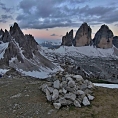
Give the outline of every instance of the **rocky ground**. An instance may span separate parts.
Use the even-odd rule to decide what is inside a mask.
[[[48,103],[44,94],[39,88],[39,86],[46,82],[43,79],[43,81],[36,79],[28,77],[17,77],[17,76],[13,78],[0,78],[0,118],[117,118],[118,116],[118,105],[117,101],[118,97],[118,89],[112,89],[97,87],[93,90],[93,94],[95,97],[96,98],[92,101],[90,106],[85,106],[87,107],[82,106],[81,108],[77,108],[73,106],[66,107],[62,107],[62,108],[58,110],[54,108],[52,104],[49,101]]]
[[[84,77],[90,78],[94,78],[106,81],[113,83],[118,83],[118,59],[117,59],[110,57],[105,57],[103,58],[99,57],[95,58],[83,55],[81,55],[78,53],[76,57],[76,55],[72,55],[72,53],[68,53],[64,55],[62,55],[58,53],[54,53],[48,52],[49,53],[45,53],[45,57],[46,55],[50,61],[51,60],[54,63],[61,65],[65,66],[64,65],[65,62],[66,64],[66,69],[67,67],[66,71],[69,73],[79,74],[83,76]]]

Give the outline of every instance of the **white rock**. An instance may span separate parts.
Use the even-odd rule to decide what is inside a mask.
[[[68,91],[63,88],[62,90],[65,95],[67,92]]]
[[[90,103],[87,97],[86,96],[83,98],[83,102],[82,102],[84,106],[90,105]]]
[[[59,89],[60,83],[59,79],[58,81],[57,79],[55,82],[54,80],[53,86],[54,84],[54,88]]]
[[[80,103],[76,100],[75,99],[74,104],[76,107],[81,107]]]
[[[87,94],[89,100],[93,100],[95,97],[89,94]]]
[[[66,80],[70,81],[74,81],[73,80],[71,77],[67,77]]]
[[[74,87],[75,85],[75,81],[69,81],[68,84],[69,87]]]
[[[59,101],[60,104],[63,105],[68,105],[66,99],[64,98],[60,98]]]
[[[51,95],[48,89],[46,89],[46,97],[48,101],[51,101]]]
[[[60,109],[61,105],[60,103],[53,103],[53,104],[56,109]]]
[[[11,98],[16,98],[21,97],[22,94],[20,93],[17,94],[10,97]]]
[[[64,98],[70,99],[70,100],[74,101],[76,99],[76,95],[72,93],[67,93],[69,94],[65,94]]]
[[[64,81],[61,83],[63,88],[67,87],[67,81]]]
[[[85,94],[84,91],[80,90],[77,90],[77,95],[81,95]]]
[[[89,89],[94,87],[94,85],[90,80],[88,83],[88,87]]]
[[[68,74],[64,76],[67,77],[65,78],[70,77],[72,76],[72,74]]]
[[[52,100],[56,100],[59,96],[59,91],[56,89],[54,89],[52,97]]]
[[[89,81],[87,79],[83,82],[88,83]]]
[[[42,91],[46,93],[47,84],[43,84],[42,86],[41,84]]]
[[[64,91],[61,89],[60,88],[59,93],[62,93]]]
[[[54,88],[50,87],[47,87],[47,88],[51,94],[52,93],[53,93]]]
[[[76,79],[76,81],[82,81],[83,79],[84,78],[80,75],[75,75],[72,77]]]

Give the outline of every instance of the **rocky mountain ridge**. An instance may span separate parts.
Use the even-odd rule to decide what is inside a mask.
[[[61,43],[62,42],[53,42],[49,41],[45,41],[41,43],[39,43],[39,44],[44,47],[51,48],[49,49],[54,49],[60,47]]]
[[[0,48],[0,55],[2,55],[0,59],[1,67],[5,66],[16,69],[17,70],[24,72],[24,71],[29,72],[29,71],[32,72],[32,71],[37,72],[41,72],[45,69],[52,71],[57,68],[56,66],[43,56],[40,53],[40,47],[36,41],[35,40],[33,36],[29,34],[30,35],[24,35],[17,23],[14,23],[14,25],[10,27],[10,31],[5,30],[5,33],[1,28],[0,33],[0,43],[1,41]]]
[[[71,37],[71,41],[69,36],[68,32],[65,37],[64,35],[62,38],[62,45],[68,46],[72,46],[72,45],[76,47],[86,46],[90,45],[98,48],[102,48],[105,49],[113,47],[113,45],[117,47],[114,43],[117,42],[118,42],[118,41],[112,41],[114,40],[118,40],[117,38],[115,38],[113,33],[109,28],[107,25],[102,25],[100,29],[98,30],[93,39],[91,38],[92,30],[88,25],[87,23],[83,23],[77,31],[75,37]],[[72,29],[71,31],[73,31]]]

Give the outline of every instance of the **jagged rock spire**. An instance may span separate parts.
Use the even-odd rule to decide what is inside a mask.
[[[87,26],[89,25],[85,22],[86,23],[83,23],[77,31],[75,36],[74,43],[75,41],[74,45],[79,47],[80,46],[85,46],[90,44],[91,39],[91,35],[92,31],[90,27],[91,26]]]
[[[111,48],[112,47],[113,33],[109,28],[108,26],[104,24],[105,25],[102,25],[100,29],[99,29],[95,35],[94,39],[93,40],[94,47],[95,46],[99,48]]]
[[[73,36],[73,28],[69,33],[67,32],[65,36],[62,37],[62,44],[60,45],[71,46],[72,46]]]

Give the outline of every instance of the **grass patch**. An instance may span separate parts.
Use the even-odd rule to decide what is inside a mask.
[[[74,111],[75,110],[75,106],[71,105],[69,108],[69,111]]]
[[[113,84],[113,82],[109,82],[104,80],[93,78],[91,78],[87,79],[94,83],[102,83],[109,84]]]

